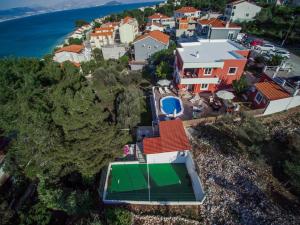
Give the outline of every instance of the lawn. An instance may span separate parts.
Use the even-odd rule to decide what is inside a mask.
[[[149,164],[150,195],[150,201],[196,201],[191,182],[185,164]],[[112,165],[109,177],[106,200],[148,201],[149,197],[148,181],[147,164],[122,164],[120,165]]]

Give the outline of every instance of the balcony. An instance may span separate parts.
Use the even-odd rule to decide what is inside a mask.
[[[182,76],[180,78],[180,84],[219,84],[220,80],[219,77],[215,76],[203,77],[199,78],[197,74],[190,72],[184,72]]]

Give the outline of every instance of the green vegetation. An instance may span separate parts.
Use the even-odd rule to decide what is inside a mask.
[[[81,45],[83,42],[83,40],[78,38],[72,38],[72,37],[68,39],[68,45]]]
[[[300,7],[282,6],[268,5],[262,9],[260,13],[256,16],[256,20],[249,22],[241,23],[244,32],[255,35],[278,41],[281,43],[286,39],[285,44],[292,45],[298,44],[300,40],[300,32],[299,34],[300,26],[300,16],[299,18],[300,11]]]
[[[246,90],[248,86],[247,81],[245,76],[243,76],[238,80],[234,80],[232,86],[233,84],[233,88],[237,94],[241,94],[242,93]]]
[[[107,213],[106,211],[107,219],[107,224],[112,225],[131,225],[132,223],[132,217],[130,212],[126,210],[119,208],[108,208]]]
[[[90,23],[84,20],[80,19],[75,21],[75,26],[77,27],[81,27]]]

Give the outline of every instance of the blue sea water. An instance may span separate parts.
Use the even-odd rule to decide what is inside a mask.
[[[51,51],[56,45],[61,43],[67,35],[75,29],[74,22],[78,19],[83,19],[89,21],[112,13],[116,13],[131,9],[138,8],[144,6],[154,5],[154,2],[149,2],[145,3],[140,3],[109,6],[103,6],[71,10],[50,13],[38,15],[2,22],[0,24],[0,57],[9,56],[16,56],[39,57],[43,56]]]

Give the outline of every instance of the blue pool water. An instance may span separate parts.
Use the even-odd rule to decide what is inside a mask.
[[[113,13],[118,13],[127,10],[138,8],[144,6],[154,5],[154,2],[144,2],[142,3],[126,4],[111,6],[103,6],[70,10],[37,15],[3,22],[0,23],[0,41],[1,45],[0,50],[0,57],[9,56],[41,57],[50,52],[56,45],[61,43],[67,35],[75,29],[75,21],[79,19],[83,19],[91,22],[93,19]]]
[[[176,110],[176,114],[179,114],[182,110],[181,104],[179,99],[171,96],[170,97],[166,97],[162,99],[161,104],[162,111],[166,114],[174,114],[175,109]]]

